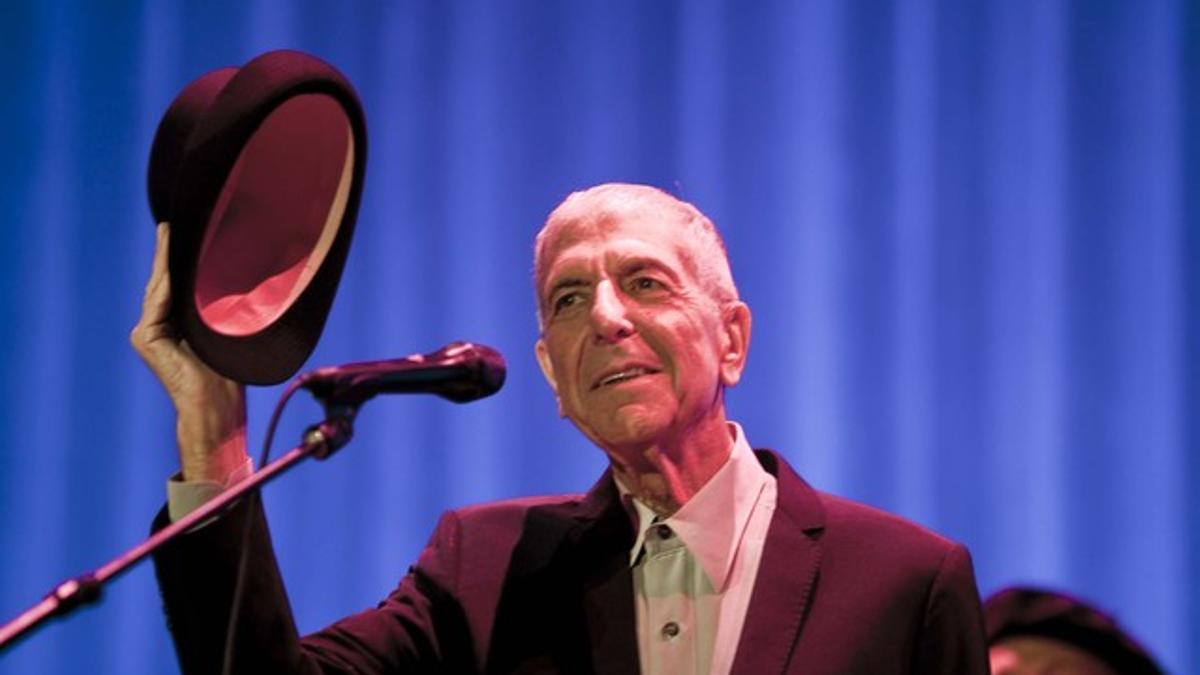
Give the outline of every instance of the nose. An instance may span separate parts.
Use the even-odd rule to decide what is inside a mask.
[[[629,318],[626,306],[611,281],[603,279],[596,287],[594,300],[591,309],[591,320],[597,341],[608,342],[616,342],[628,337],[634,333],[633,324]]]

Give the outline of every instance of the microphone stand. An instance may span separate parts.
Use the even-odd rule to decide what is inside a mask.
[[[222,492],[187,515],[156,532],[142,542],[97,569],[67,580],[57,585],[39,602],[0,628],[0,653],[49,619],[64,616],[81,606],[99,601],[104,583],[123,573],[158,549],[230,507],[245,495],[284,473],[306,458],[325,459],[349,442],[353,434],[353,420],[357,410],[355,406],[341,405],[326,407],[326,419],[306,430],[299,445]]]

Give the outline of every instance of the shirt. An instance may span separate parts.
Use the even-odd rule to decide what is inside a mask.
[[[707,483],[673,515],[663,520],[637,498],[632,499],[638,522],[636,540],[629,554],[633,572],[639,658],[643,675],[697,673],[727,674],[732,667],[777,497],[777,482],[757,461],[739,424],[729,423],[736,440],[729,458]],[[615,482],[624,497],[631,493],[619,480]]]
[[[172,522],[179,520],[222,492],[253,473],[253,461],[247,456],[242,465],[230,472],[223,482],[209,481],[184,481],[179,473],[167,480],[167,504],[169,517]]]

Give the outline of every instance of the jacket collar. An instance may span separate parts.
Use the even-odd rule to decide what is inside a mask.
[[[825,511],[818,495],[776,452],[761,449],[755,453],[761,465],[777,479],[778,497],[765,545],[732,670],[733,675],[753,675],[784,672],[810,608],[809,602],[821,560],[820,533],[825,525]],[[576,525],[567,537],[588,549],[596,546],[597,563],[589,574],[584,601],[592,647],[592,664],[596,673],[635,673],[639,672],[632,581],[626,554],[635,534],[609,469],[587,493],[575,512]]]
[[[778,455],[771,451],[757,451],[757,456],[765,468],[776,477],[778,486],[777,506],[769,528],[759,568],[731,673],[735,675],[784,672],[808,613],[809,602],[821,560],[820,533],[825,524],[825,511],[816,492]]]
[[[728,422],[735,441],[728,459],[696,493],[673,514],[660,520],[670,528],[698,563],[714,589],[725,592],[735,555],[739,549],[752,515],[767,485],[773,482],[752,451],[740,426],[733,422]],[[656,514],[630,493],[618,478],[616,482],[624,503],[631,503],[636,510],[636,539],[630,550],[630,565],[634,564],[646,541],[646,537]]]

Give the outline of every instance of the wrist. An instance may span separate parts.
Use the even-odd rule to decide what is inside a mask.
[[[214,437],[210,435],[191,433],[181,421],[178,436],[182,478],[186,481],[209,481],[226,485],[231,475],[243,468],[249,459],[246,447],[245,429],[244,425]]]

